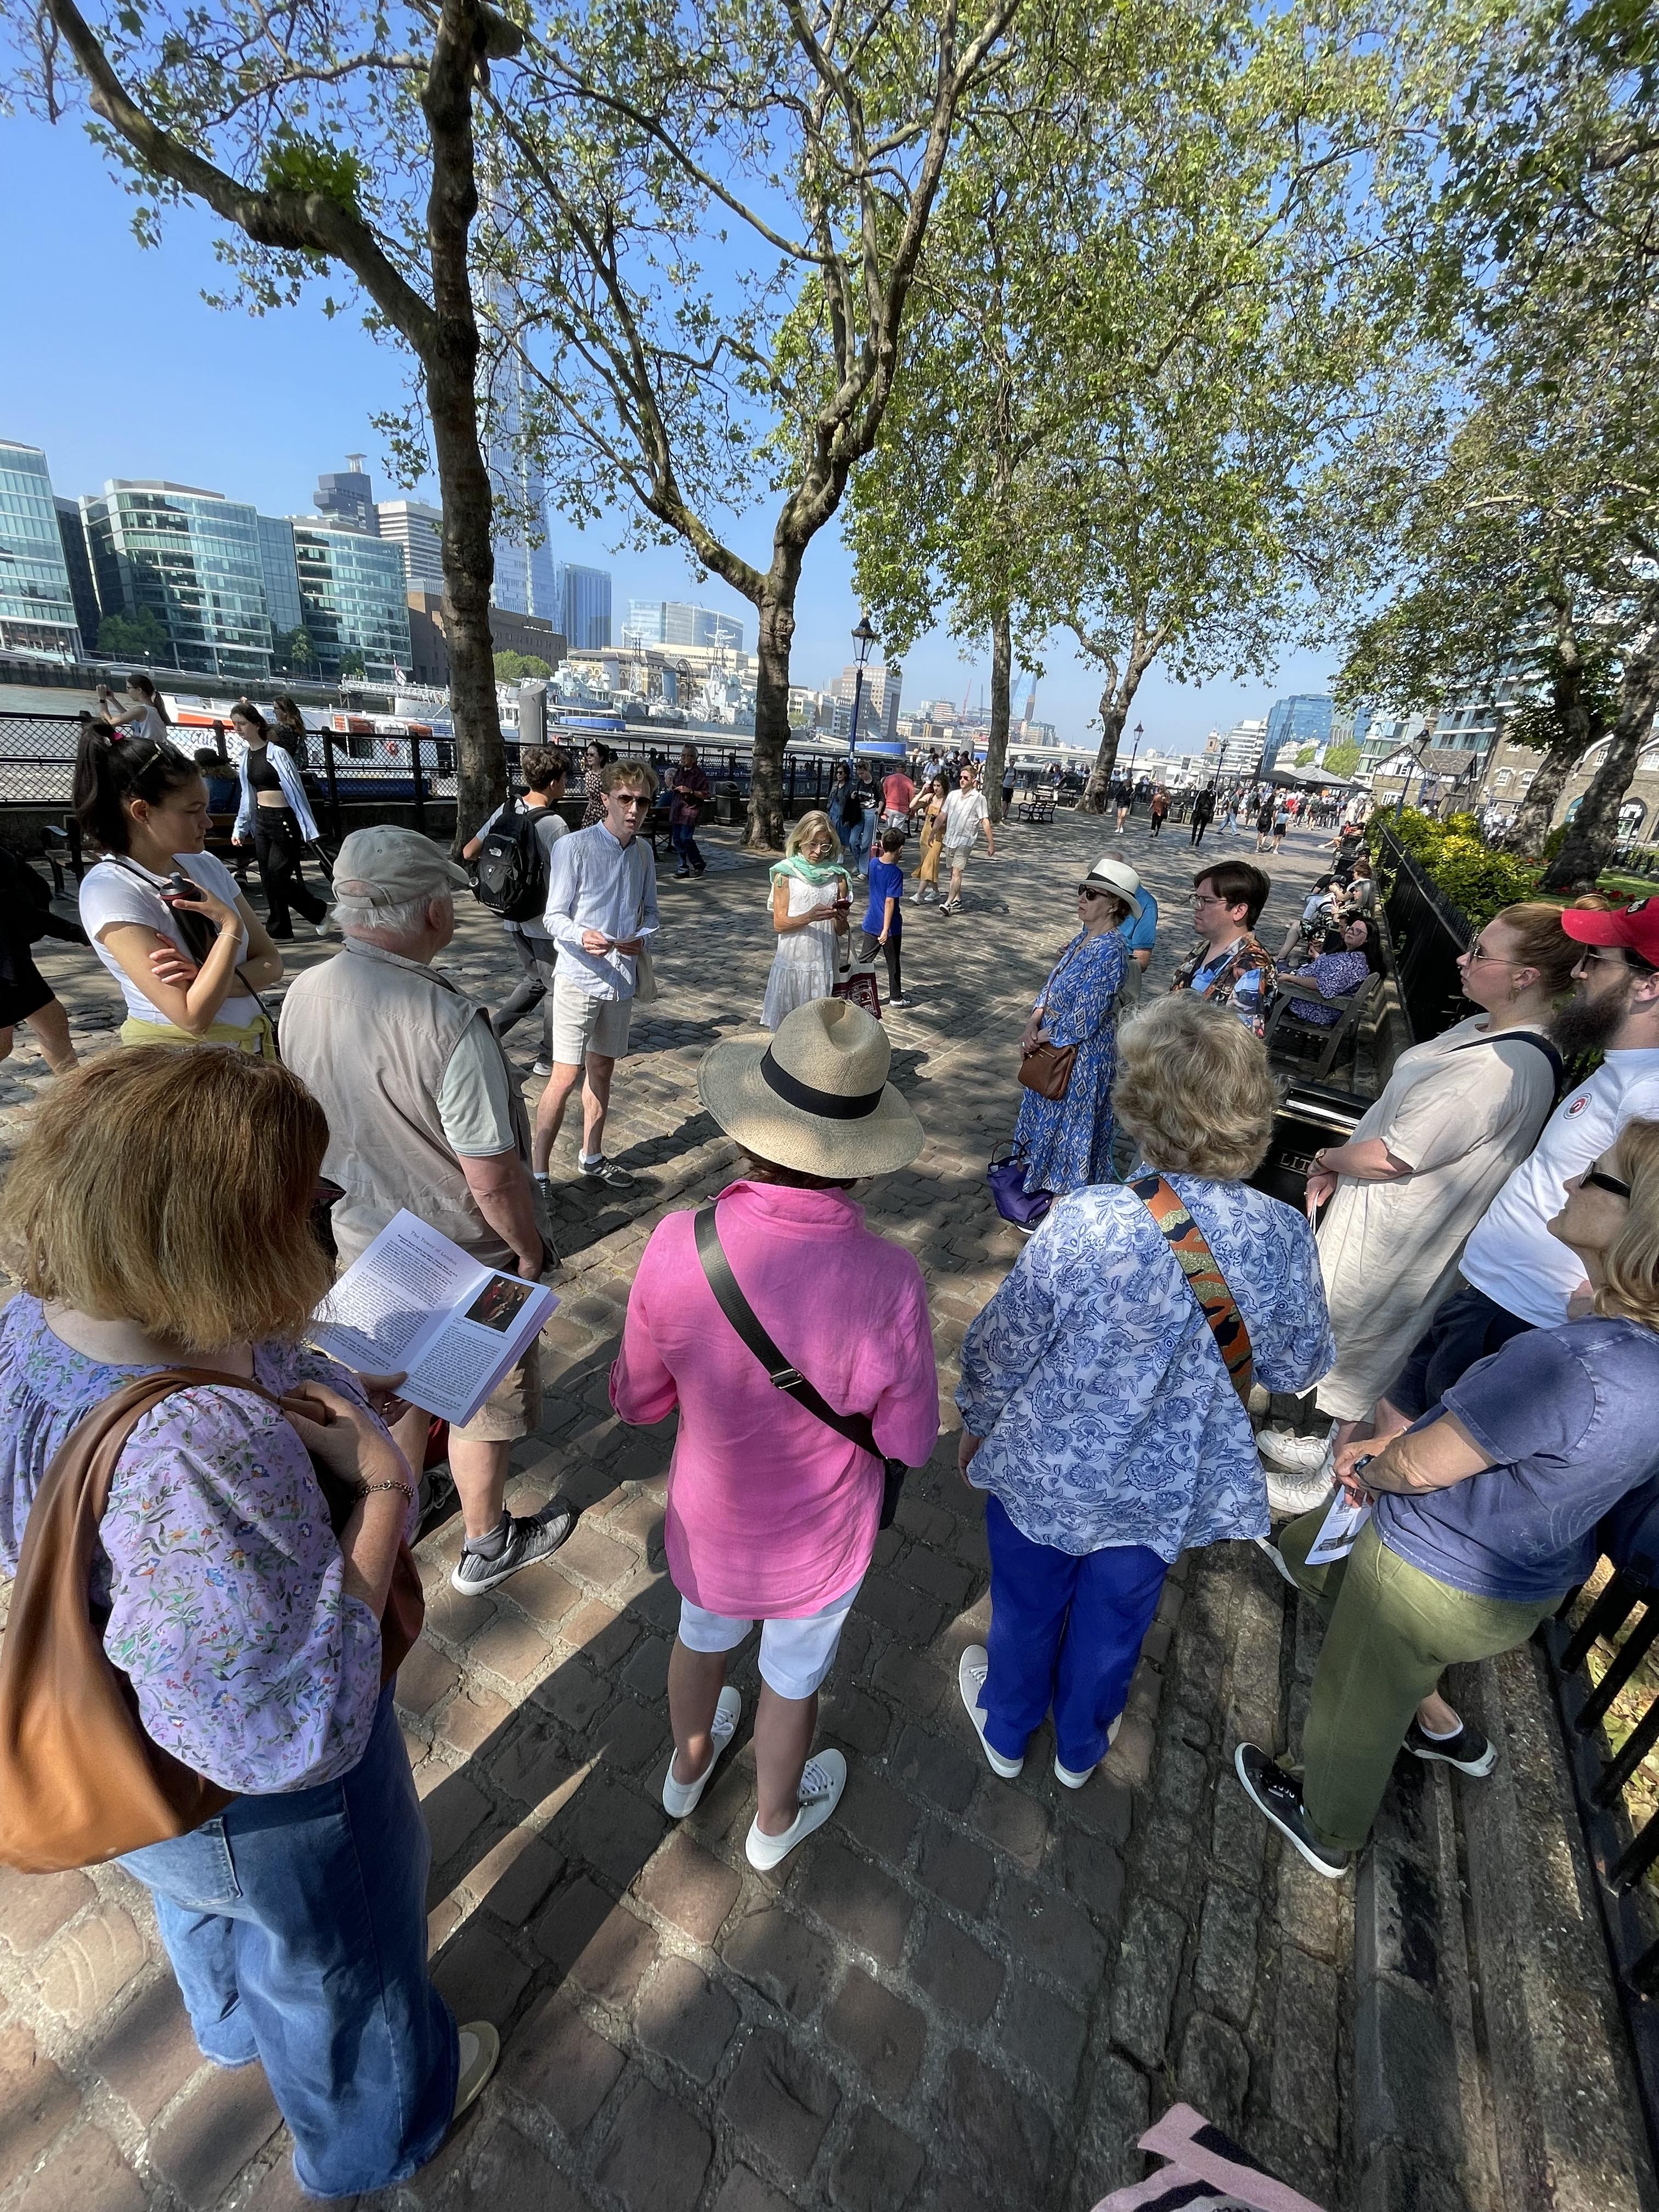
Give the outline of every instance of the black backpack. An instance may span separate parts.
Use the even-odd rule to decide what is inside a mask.
[[[538,835],[538,812],[519,806],[509,787],[506,801],[493,825],[482,837],[476,861],[475,895],[483,904],[508,921],[521,922],[539,917],[545,909],[549,883],[546,852]]]

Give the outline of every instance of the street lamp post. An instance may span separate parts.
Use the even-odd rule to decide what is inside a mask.
[[[1131,806],[1133,803],[1134,789],[1134,769],[1139,745],[1144,733],[1142,724],[1138,720],[1133,733],[1133,741],[1128,777]]]
[[[854,690],[849,735],[849,763],[855,753],[858,724],[866,663],[877,635],[869,622],[867,613],[862,613],[860,623],[851,634],[856,652]]]

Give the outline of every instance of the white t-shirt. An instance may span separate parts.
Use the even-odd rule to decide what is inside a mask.
[[[1585,1278],[1579,1256],[1548,1233],[1547,1224],[1565,1204],[1565,1183],[1607,1150],[1626,1121],[1659,1117],[1659,1048],[1611,1050],[1600,1067],[1556,1108],[1532,1154],[1512,1172],[1468,1239],[1461,1264],[1463,1278],[1496,1303],[1536,1327],[1554,1328],[1567,1321],[1567,1300]]]
[[[165,880],[131,861],[105,860],[88,871],[80,887],[79,915],[95,953],[121,988],[129,1017],[154,1024],[166,1024],[169,1018],[138,989],[102,939],[101,932],[114,924],[132,923],[156,930],[186,953],[190,951],[172,909],[161,896],[159,887]],[[177,869],[228,904],[234,907],[240,896],[234,879],[223,863],[206,851],[174,856]],[[257,998],[234,991],[223,1003],[216,1018],[236,1025],[252,1023],[261,1012]],[[244,927],[238,954],[239,962],[247,956],[247,936]]]
[[[984,795],[977,790],[964,790],[959,787],[947,794],[945,805],[944,845],[956,847],[972,844],[980,823],[988,818],[988,808]]]
[[[536,831],[545,857],[550,860],[554,845],[568,833],[569,826],[555,805],[535,809],[526,808],[520,800],[515,811],[531,813],[536,821]],[[504,919],[503,928],[508,933],[537,940],[544,958],[553,959],[556,949],[539,917],[521,922]],[[505,809],[499,805],[483,824],[477,835],[481,837],[495,826]]]

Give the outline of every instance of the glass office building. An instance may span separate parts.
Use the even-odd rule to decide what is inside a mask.
[[[620,642],[629,645],[720,648],[744,652],[744,625],[735,617],[690,603],[630,599],[629,619]]]
[[[76,658],[81,646],[75,606],[46,454],[39,448],[0,440],[0,649],[64,659]]]
[[[392,681],[398,670],[410,671],[412,655],[403,550],[397,544],[326,526],[313,520],[295,518],[291,524],[302,623],[312,641],[322,674],[337,678],[348,658],[361,659],[361,673],[371,680]]]
[[[1267,717],[1266,743],[1262,753],[1261,771],[1264,775],[1278,763],[1281,752],[1285,753],[1285,766],[1295,765],[1296,753],[1310,744],[1316,746],[1330,743],[1333,732],[1334,700],[1327,695],[1296,695],[1276,702]]]
[[[562,568],[562,615],[555,615],[556,625],[563,630],[570,650],[603,650],[611,646],[611,579],[609,572],[565,562]]]
[[[303,626],[295,558],[293,526],[289,520],[261,514],[257,517],[258,544],[267,613],[275,638],[284,639]]]
[[[105,613],[153,614],[167,639],[156,660],[184,672],[261,678],[270,672],[271,641],[255,507],[210,491],[169,483],[110,480],[101,493],[81,502],[100,604]]]

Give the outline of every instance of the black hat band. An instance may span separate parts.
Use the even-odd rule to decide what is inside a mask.
[[[866,1118],[876,1112],[883,1097],[884,1086],[867,1094],[848,1096],[824,1091],[799,1080],[777,1064],[769,1046],[760,1064],[760,1073],[769,1087],[785,1102],[821,1118],[851,1120]]]

